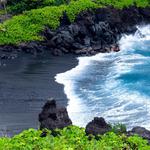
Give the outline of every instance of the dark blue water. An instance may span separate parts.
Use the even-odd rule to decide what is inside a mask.
[[[125,34],[119,42],[121,49],[121,51],[117,53],[99,54],[95,56],[89,57],[80,57],[78,66],[67,72],[57,75],[56,78],[57,82],[65,85],[65,92],[69,99],[68,108],[69,114],[75,125],[85,126],[86,123],[91,120],[96,116],[100,116],[105,117],[108,122],[113,123],[121,123],[125,124],[130,128],[134,126],[138,125],[146,127],[150,129],[150,26],[146,26],[144,27],[139,27],[139,30],[133,35],[126,36]]]

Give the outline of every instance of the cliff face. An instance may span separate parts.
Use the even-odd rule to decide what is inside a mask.
[[[89,11],[83,12],[77,16],[74,23],[70,23],[70,22],[65,12],[61,21],[61,25],[57,30],[53,31],[50,28],[46,27],[43,33],[41,33],[44,37],[44,41],[40,42],[33,41],[26,43],[22,43],[17,46],[9,45],[0,46],[0,50],[1,54],[0,58],[3,59],[11,58],[10,54],[5,54],[5,52],[18,52],[23,51],[28,53],[35,54],[42,52],[46,50],[50,51],[51,54],[56,55],[61,55],[67,53],[72,53],[80,55],[92,55],[100,52],[119,51],[119,47],[118,47],[117,43],[123,33],[128,34],[133,33],[137,30],[136,25],[140,25],[150,23],[150,8],[139,8],[135,7],[125,8],[121,10],[109,7],[105,8],[98,9],[94,11]]]

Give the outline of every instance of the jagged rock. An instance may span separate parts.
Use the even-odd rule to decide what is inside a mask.
[[[87,124],[86,129],[85,131],[87,135],[91,134],[96,136],[97,135],[105,134],[107,132],[111,130],[111,126],[105,122],[107,121],[104,120],[104,118],[100,117],[101,118],[95,117],[94,120],[93,120]]]
[[[13,53],[15,54],[9,53],[11,54],[1,54],[0,57],[1,60],[11,60],[17,58],[17,54]]]
[[[43,33],[47,40],[49,40],[53,38],[55,34],[55,32],[51,31],[50,28],[46,27]]]
[[[111,51],[115,52],[119,52],[120,50],[119,46],[115,44],[116,45],[111,45],[111,49],[110,47]]]
[[[52,55],[57,56],[62,56],[63,53],[61,53],[63,52],[59,49],[56,48],[52,50]]]
[[[63,44],[64,46],[67,42],[69,45],[72,45],[70,44],[74,42],[74,40],[69,31],[61,31],[61,37],[63,40]]]
[[[150,9],[148,8],[144,8],[146,9],[139,9],[139,12],[145,17],[149,20],[150,20]]]
[[[99,44],[94,46],[91,48],[95,51],[99,52],[100,51],[102,47],[101,44]]]
[[[60,22],[61,24],[60,23],[61,26],[70,25],[71,23],[65,11],[63,14],[63,16],[60,20]]]
[[[87,48],[88,47],[91,45],[91,40],[87,35],[84,39],[84,44]]]
[[[56,102],[54,99],[52,99],[48,101],[47,102],[44,106],[42,111],[39,115],[40,129],[42,129],[46,128],[52,130],[56,129],[57,128],[61,129],[72,124],[72,123],[69,117],[68,118],[68,114],[66,108],[63,108],[57,107]]]
[[[65,48],[62,47],[60,48],[63,53],[69,53],[69,50]]]
[[[79,43],[75,43],[77,42],[73,43],[72,44],[72,48],[77,50],[78,49],[83,49],[84,47],[85,46]]]
[[[58,47],[55,45],[57,45],[61,44],[63,40],[60,33],[56,35],[50,40],[54,42],[55,46],[56,47]]]
[[[71,24],[68,28],[69,32],[74,36],[78,35],[80,29],[78,25],[76,24]]]
[[[84,48],[80,50],[76,50],[75,53],[75,54],[80,55],[87,54],[85,55],[91,54],[89,53],[93,51],[92,47],[86,47],[88,48]]]
[[[129,136],[136,135],[138,135],[143,138],[147,140],[148,140],[149,144],[150,142],[150,131],[142,127],[136,126],[138,127],[135,127],[130,131],[126,134]]]

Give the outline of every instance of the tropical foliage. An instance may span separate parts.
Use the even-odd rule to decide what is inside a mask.
[[[14,11],[23,12],[24,13],[13,17],[9,20],[5,21],[4,23],[0,24],[0,45],[9,44],[17,44],[21,42],[25,42],[37,40],[41,40],[44,39],[40,35],[40,33],[44,30],[45,26],[49,26],[52,29],[56,29],[60,24],[60,19],[63,15],[64,12],[66,12],[71,22],[73,22],[78,14],[83,11],[88,10],[95,9],[101,7],[112,6],[117,8],[121,8],[128,7],[133,5],[137,5],[139,7],[146,7],[150,6],[150,1],[148,0],[94,0],[15,0],[11,1],[9,0],[8,2],[8,6],[9,10],[13,12]],[[24,11],[25,10],[31,10],[29,11]],[[35,9],[32,8],[37,8]]]
[[[38,130],[30,129],[19,134],[11,138],[6,137],[0,138],[0,150],[146,150],[150,149],[150,146],[149,146],[147,141],[137,136],[128,137],[123,134],[117,134],[113,132],[106,133],[105,135],[102,135],[97,138],[93,137],[95,136],[90,136],[90,139],[85,133],[84,128],[80,128],[75,126],[72,126],[65,128],[62,130],[56,130],[55,132],[55,136],[50,132],[52,131],[47,131],[47,136],[43,137],[41,137],[42,131]]]
[[[74,21],[76,15],[80,13],[81,11],[89,9],[93,9],[99,6],[93,2],[92,2],[89,0],[77,0],[79,1],[74,1],[69,4],[70,5],[65,5],[46,7],[38,9],[34,9],[30,11],[25,12],[21,15],[15,16],[11,19],[6,21],[2,24],[0,24],[0,45],[5,44],[17,44],[21,42],[24,42],[36,40],[42,40],[42,38],[39,34],[44,28],[45,26],[49,26],[50,28],[55,29],[60,25],[60,19],[63,15],[63,11],[64,13],[66,11],[70,20],[70,21]]]
[[[67,3],[67,0],[12,0],[14,1],[10,0],[8,2],[8,8],[10,12],[15,13],[20,13],[26,10],[36,9],[37,8],[41,8],[47,6],[56,6]]]

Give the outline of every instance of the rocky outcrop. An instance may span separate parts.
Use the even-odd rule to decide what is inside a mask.
[[[22,51],[28,53],[35,54],[43,52],[47,50],[53,55],[60,56],[67,53],[71,53],[79,55],[93,55],[97,53],[102,52],[119,51],[119,47],[117,43],[123,33],[129,34],[133,33],[137,30],[136,25],[139,24],[150,23],[150,8],[138,8],[133,6],[129,8],[125,8],[121,10],[110,7],[97,9],[96,11],[86,11],[79,14],[76,18],[75,22],[73,23],[70,22],[65,12],[64,15],[61,19],[60,27],[54,31],[47,27],[45,29],[41,35],[44,36],[44,41],[38,42],[33,41],[28,43],[22,43],[17,46],[10,45],[0,46],[0,51],[5,52],[7,48],[12,51]]]
[[[93,120],[87,124],[86,129],[85,131],[87,135],[91,135],[90,134],[95,136],[105,134],[105,133],[110,131],[111,130],[111,126],[105,122],[107,121],[104,120],[104,118],[100,117],[101,118],[95,117],[94,120]]]
[[[53,99],[47,101],[43,108],[41,113],[39,115],[40,129],[44,129],[46,128],[52,130],[52,132],[55,137],[55,133],[57,136],[57,132],[53,129],[59,128],[57,129],[61,129],[70,125],[72,125],[72,122],[68,116],[68,114],[66,108],[61,107],[63,108],[57,106],[56,103],[57,102]],[[88,123],[85,129],[86,134],[89,135],[94,135],[97,139],[98,135],[102,135],[110,131],[114,131],[113,130],[110,124],[107,123],[104,118],[100,117],[95,117],[92,121]],[[142,127],[141,127],[137,126],[139,127],[135,127],[130,131],[119,132],[125,134],[128,136],[138,135],[144,139],[148,140],[148,141],[150,145],[150,131]],[[46,132],[42,132],[44,133],[40,136],[46,136],[47,133]]]
[[[66,14],[64,18],[68,21],[64,21],[62,19],[63,25],[64,26],[60,26],[57,30],[52,32],[50,29],[46,29],[44,33],[44,35],[46,38],[46,44],[52,54],[57,55],[61,55],[64,53],[72,53],[80,55],[92,55],[101,52],[119,51],[119,47],[118,47],[117,43],[123,33],[129,34],[134,33],[137,29],[135,25],[144,23],[145,22],[150,22],[150,8],[143,8],[145,9],[140,8],[132,7],[121,10],[116,9],[109,7],[110,8],[105,8],[97,9],[96,12],[88,11],[84,12],[77,16],[77,17],[74,23],[69,24],[69,20],[68,20]]]
[[[52,130],[56,129],[57,128],[61,129],[62,128],[63,128],[72,124],[71,120],[69,119],[68,114],[66,108],[62,107],[57,107],[56,102],[54,99],[52,99],[48,101],[47,102],[44,106],[41,113],[39,115],[40,129],[42,129],[46,128]]]
[[[150,145],[150,131],[142,127],[136,126],[138,127],[135,127],[130,131],[126,134],[129,136],[137,135],[143,138],[144,139],[148,140],[148,141]]]

